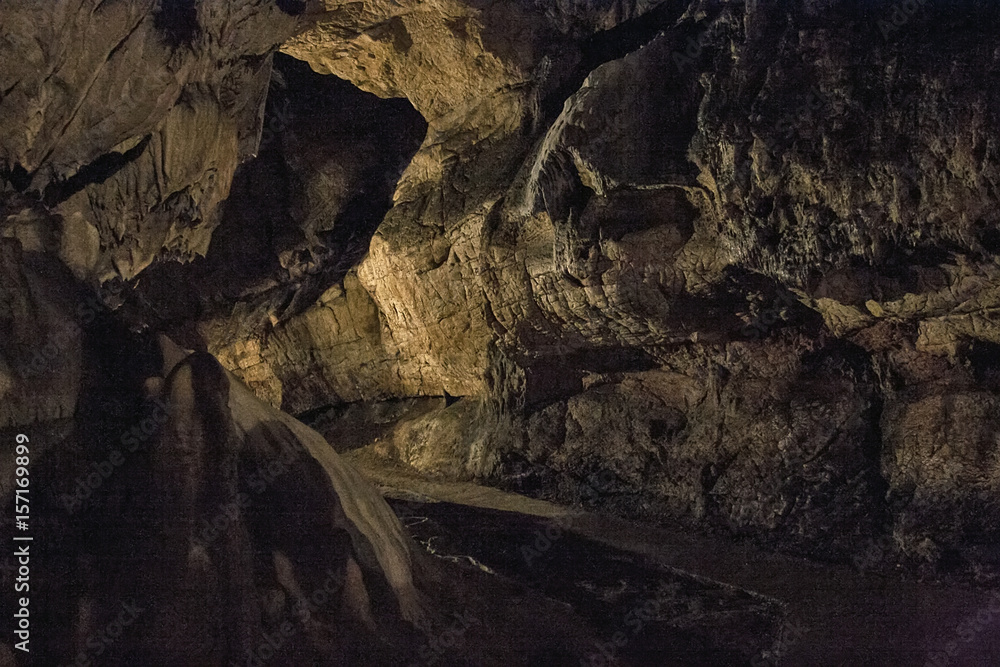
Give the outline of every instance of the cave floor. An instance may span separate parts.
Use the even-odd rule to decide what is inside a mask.
[[[442,481],[358,459],[353,462],[380,489],[408,525],[413,536],[437,556],[459,561],[524,582],[548,597],[571,605],[608,642],[616,630],[639,629],[616,654],[629,664],[654,665],[679,664],[724,665],[735,664],[828,665],[932,665],[1000,665],[1000,614],[997,593],[968,586],[918,582],[900,577],[863,573],[845,565],[821,563],[767,551],[730,539],[641,524],[569,508],[472,483]],[[669,624],[650,621],[644,629],[635,616],[657,587],[673,594]]]

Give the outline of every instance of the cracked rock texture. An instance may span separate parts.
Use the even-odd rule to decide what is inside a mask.
[[[370,17],[346,10],[284,45],[284,51],[386,97],[406,96],[428,121],[428,135],[397,187],[395,200],[344,295],[360,288],[372,298],[370,343],[383,349],[356,366],[359,399],[444,395],[446,406],[405,412],[366,449],[440,474],[478,476],[538,494],[579,501],[578,485],[594,473],[608,480],[597,504],[631,516],[685,518],[823,557],[847,558],[876,546],[883,567],[898,562],[927,573],[953,571],[989,578],[995,570],[997,433],[992,411],[998,350],[994,318],[997,277],[997,95],[978,83],[1000,66],[995,10],[985,3],[963,2],[960,11],[924,6],[911,16],[860,3],[655,3],[618,15],[596,12],[596,3],[538,3],[500,10],[457,3],[423,3]],[[284,372],[277,356],[295,344],[285,340],[255,357],[245,372]],[[303,400],[298,368],[283,401],[293,411],[320,407],[326,397]],[[382,383],[373,372],[395,353],[399,376],[418,381]],[[297,326],[312,326],[321,316],[316,305]],[[320,420],[331,433],[344,432],[332,418]],[[417,424],[427,443],[414,445]],[[457,31],[455,13],[470,16]]]
[[[309,418],[341,449],[453,477],[474,477],[529,493],[648,519],[681,520],[822,558],[864,558],[865,567],[905,566],[930,577],[953,573],[989,581],[998,577],[1000,329],[997,325],[1000,188],[1000,91],[986,83],[1000,72],[998,9],[986,0],[945,8],[927,2],[911,13],[858,0],[796,2],[536,0],[313,1],[245,4],[227,11],[210,2],[179,3],[169,11],[151,3],[60,3],[58,12],[27,3],[6,9],[1,57],[14,64],[0,73],[0,172],[3,184],[4,287],[15,285],[2,321],[14,334],[5,345],[0,390],[16,398],[35,332],[59,327],[69,306],[31,307],[39,270],[19,256],[43,255],[92,288],[112,316],[136,330],[168,333],[187,347],[211,352],[266,403]],[[31,385],[45,397],[4,406],[5,424],[73,413],[77,391],[65,372]],[[98,36],[69,57],[59,35],[96,24]]]
[[[450,656],[462,664],[528,664],[540,647],[511,608],[514,593],[501,584],[430,561],[413,543],[382,497],[313,430],[263,401],[217,362],[198,335],[214,343],[271,330],[337,290],[390,206],[393,187],[427,127],[409,104],[375,104],[375,98],[331,77],[310,91],[305,65],[271,71],[275,50],[323,8],[294,0],[236,3],[79,1],[27,2],[0,8],[0,434],[5,443],[30,443],[30,525],[45,547],[31,547],[31,591],[5,586],[5,609],[30,592],[33,634],[30,649],[33,664],[230,664],[275,658],[272,664],[404,665],[452,622],[448,614],[462,608],[478,623]],[[552,631],[544,648],[577,662],[589,636],[583,622],[565,609],[523,590]],[[4,538],[14,533],[14,455],[0,465]],[[0,662],[11,665],[16,618],[4,620]],[[348,308],[342,325],[364,339],[373,329],[356,326]],[[163,332],[168,330],[199,350],[180,349]],[[18,568],[10,553],[2,563],[5,579]],[[496,645],[510,646],[510,654],[483,654]],[[270,208],[255,208],[264,196],[275,198]]]

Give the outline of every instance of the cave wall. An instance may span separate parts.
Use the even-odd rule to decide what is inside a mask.
[[[846,557],[865,551],[927,570],[957,568],[983,575],[993,567],[997,436],[995,423],[997,198],[996,91],[982,83],[997,68],[996,10],[976,1],[901,13],[894,6],[854,2],[771,4],[731,2],[649,3],[618,15],[602,13],[596,3],[475,6],[442,1],[366,15],[335,6],[338,18],[286,43],[284,51],[382,96],[406,96],[428,122],[427,137],[397,186],[394,202],[352,278],[271,337],[222,345],[247,376],[264,373],[291,388],[280,401],[296,413],[342,402],[446,396],[436,417],[420,411],[371,448],[430,472],[489,479],[572,501],[574,482],[598,471],[613,480],[599,504],[624,514],[690,520],[818,554]],[[336,376],[353,391],[302,392],[303,368],[283,361],[298,343],[307,348],[349,350],[355,364],[336,362]],[[330,366],[320,360],[309,373],[325,376]],[[417,447],[414,428],[432,443]]]
[[[132,328],[167,332],[190,347],[209,351],[267,402],[297,415],[332,405],[375,413],[401,401],[420,400],[365,448],[432,473],[469,477],[571,502],[582,479],[602,476],[597,506],[623,514],[716,527],[815,555],[847,558],[872,551],[932,573],[951,569],[991,578],[997,559],[997,326],[997,92],[986,83],[999,67],[993,4],[966,0],[953,7],[917,3],[915,11],[857,0],[787,3],[714,1],[352,2],[321,0],[305,3],[246,3],[228,13],[211,4],[60,3],[58,12],[28,2],[5,10],[4,62],[18,63],[0,73],[0,157],[5,253],[48,253]],[[6,311],[11,337],[0,371],[7,425],[73,414],[79,384],[69,369],[28,382],[33,342],[47,330],[69,331],[59,350],[83,344],[67,319],[74,303],[31,307],[22,298],[46,287],[17,287]],[[13,285],[43,280],[11,254],[3,269]],[[72,31],[95,35],[67,54]],[[276,46],[289,58],[272,67]]]
[[[263,128],[273,51],[302,26],[306,3],[23,2],[0,9],[0,434],[6,443],[27,443],[30,484],[30,587],[5,586],[4,608],[30,607],[31,640],[14,650],[14,631],[26,622],[7,616],[0,662],[19,665],[23,650],[31,664],[225,664],[255,657],[265,636],[299,636],[285,647],[284,663],[385,664],[405,661],[443,607],[418,589],[420,557],[386,502],[309,427],[263,403],[205,352],[184,350],[159,333],[174,326],[177,314],[201,295],[183,284],[190,276],[155,271],[205,254],[238,168],[273,140]],[[5,445],[0,492],[4,509],[0,530],[9,542],[14,532],[15,498],[13,445]],[[13,549],[0,562],[5,576],[18,570]],[[174,313],[161,311],[163,293],[174,294]],[[149,296],[136,290],[145,283],[158,283]],[[307,226],[319,238],[322,225]]]

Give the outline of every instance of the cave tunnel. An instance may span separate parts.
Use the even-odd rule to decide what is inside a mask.
[[[1000,664],[1000,88],[988,83],[1000,73],[1000,7],[985,0],[722,2],[711,0],[252,0],[126,0],[78,3],[59,0],[0,5],[0,492],[3,496],[0,665],[289,666],[987,666]]]

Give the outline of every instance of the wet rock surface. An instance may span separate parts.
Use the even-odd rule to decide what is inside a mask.
[[[597,639],[591,643],[591,661],[601,663],[613,657],[634,665],[692,665],[715,664],[749,665],[769,650],[779,637],[784,615],[779,602],[643,562],[632,554],[584,539],[567,531],[568,522],[441,502],[415,503],[402,500],[390,502],[416,540],[436,557],[486,568],[526,584],[554,600],[567,603],[594,628]]]

